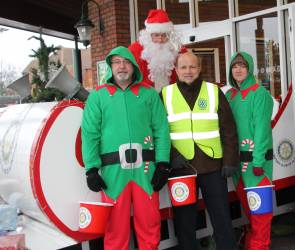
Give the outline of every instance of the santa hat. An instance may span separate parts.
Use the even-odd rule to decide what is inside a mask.
[[[169,19],[168,15],[167,14],[164,10],[160,9],[153,9],[155,10],[150,10],[147,18],[145,21],[146,31],[150,33],[162,33],[171,32],[173,29],[173,24]]]

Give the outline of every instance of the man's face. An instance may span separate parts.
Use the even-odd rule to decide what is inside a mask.
[[[180,55],[177,61],[176,70],[177,75],[179,80],[189,85],[193,83],[194,80],[198,78],[201,71],[201,68],[200,61],[198,57],[190,53],[183,53],[185,54],[180,54]]]
[[[167,33],[151,33],[151,38],[153,43],[163,44],[167,42],[168,41],[168,37]]]
[[[235,81],[239,84],[241,84],[247,77],[248,73],[248,69],[246,65],[241,63],[237,63],[233,65],[231,71],[232,69],[232,76]]]
[[[124,82],[131,83],[132,81],[132,77],[134,70],[133,64],[128,60],[122,57],[116,55],[111,58],[111,67],[114,79],[117,82],[115,83],[120,83]]]

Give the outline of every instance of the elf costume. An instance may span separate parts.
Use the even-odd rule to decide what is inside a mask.
[[[133,205],[134,224],[140,249],[157,249],[160,239],[160,221],[158,192],[154,192],[151,182],[156,168],[160,163],[169,162],[170,141],[168,125],[164,108],[156,91],[145,84],[141,83],[142,76],[132,54],[127,48],[121,46],[112,50],[106,58],[106,62],[108,66],[106,79],[107,83],[89,95],[83,115],[82,128],[82,153],[87,173],[95,171],[96,176],[98,168],[101,172],[101,176],[98,181],[102,180],[107,188],[104,189],[103,200],[114,203],[110,218],[106,230],[104,244],[104,249],[109,250],[128,249],[130,230],[130,219],[131,201]],[[132,62],[134,70],[133,77],[134,81],[124,91],[112,81],[111,59],[115,54]]]
[[[272,99],[268,91],[257,83],[253,73],[253,60],[251,56],[244,52],[238,52],[232,56],[230,65],[229,84],[233,87],[225,94],[230,104],[236,123],[238,132],[240,149],[240,171],[233,176],[234,183],[236,187],[237,193],[248,218],[250,222],[251,229],[246,236],[246,249],[251,250],[265,250],[269,249],[270,243],[270,235],[272,212],[259,214],[251,214],[250,211],[246,193],[244,188],[262,186],[267,186],[272,184],[273,163],[271,118],[273,105]],[[232,72],[232,67],[238,63],[242,63],[248,68],[248,74],[245,80],[238,86],[237,82],[233,79]],[[272,202],[264,200],[261,196],[262,202]]]

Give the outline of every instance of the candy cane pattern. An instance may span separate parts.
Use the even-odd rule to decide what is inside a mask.
[[[153,145],[151,136],[146,136],[144,139],[144,144],[146,144],[150,143],[150,145],[149,149],[152,150],[153,150]],[[147,173],[148,171],[149,166],[150,162],[148,161],[146,161],[145,164],[144,169],[144,173]]]
[[[243,147],[247,145],[249,145],[249,147],[248,151],[252,152],[254,149],[254,142],[252,140],[248,139],[244,139],[241,144],[242,148]],[[241,172],[242,170],[242,172],[246,172],[247,168],[249,164],[249,162],[244,162],[242,168]]]

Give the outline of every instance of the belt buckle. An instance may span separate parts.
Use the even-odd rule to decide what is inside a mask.
[[[128,143],[120,145],[119,150],[120,163],[122,168],[125,169],[130,169],[137,168],[141,167],[143,161],[142,158],[142,145],[138,143]],[[131,160],[129,157],[127,162],[126,154],[129,154],[130,152],[131,150],[131,154],[136,152],[136,161],[132,156]]]

